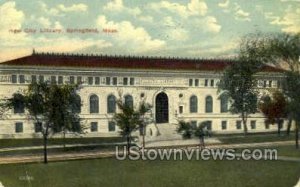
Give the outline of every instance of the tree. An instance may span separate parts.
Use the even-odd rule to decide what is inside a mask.
[[[192,139],[190,138],[195,137],[199,138],[199,146],[204,148],[205,146],[204,137],[207,135],[209,135],[209,131],[207,129],[210,123],[208,122],[210,121],[205,121],[199,124],[199,126],[195,125],[193,125],[189,122],[181,121],[179,121],[178,125],[177,132],[181,134],[184,139]]]
[[[287,116],[287,103],[285,98],[282,92],[276,91],[272,94],[272,98],[271,98],[268,96],[263,96],[259,104],[259,108],[266,118],[266,123],[271,124],[277,124],[278,128],[278,135],[280,135],[280,129],[283,123],[284,118],[288,117]]]
[[[126,137],[127,145],[127,152],[128,156],[130,153],[130,149],[132,137],[132,132],[133,132],[140,129],[142,132],[143,138],[143,142],[144,140],[145,130],[146,124],[148,123],[149,119],[146,115],[147,112],[151,109],[151,105],[146,103],[143,101],[139,104],[138,110],[135,110],[134,106],[130,105],[123,101],[122,97],[120,97],[120,98],[117,102],[117,104],[121,112],[114,115],[114,120],[117,124],[120,129],[120,134],[125,137]],[[144,146],[144,142],[143,143],[143,147]]]
[[[247,120],[250,114],[257,112],[257,92],[255,88],[257,84],[256,77],[255,79],[254,75],[258,70],[258,65],[257,65],[251,61],[237,61],[232,64],[228,69],[226,69],[221,79],[219,86],[219,90],[222,90],[222,95],[227,97],[231,100],[231,104],[229,110],[232,114],[240,114],[242,121],[244,129],[244,134],[247,135]]]
[[[67,129],[72,131],[81,133],[82,129],[81,125],[76,125],[80,120],[78,113],[74,113],[72,110],[72,106],[76,101],[74,100],[74,96],[79,88],[77,85],[62,85],[50,84],[47,82],[41,82],[39,83],[33,83],[29,85],[27,90],[25,90],[21,93],[13,94],[12,98],[7,98],[1,101],[1,108],[6,111],[14,107],[18,103],[22,102],[27,110],[29,117],[37,123],[42,125],[42,129],[41,132],[43,136],[44,154],[44,163],[48,163],[47,154],[48,136],[57,133],[62,132],[62,129]]]
[[[300,32],[294,34],[284,33],[279,33],[271,34],[263,36],[258,36],[252,37],[252,41],[260,40],[263,45],[258,45],[255,49],[255,51],[260,51],[261,61],[276,65],[287,69],[285,76],[285,80],[283,86],[283,93],[287,96],[288,100],[288,117],[296,122],[295,131],[295,135],[296,147],[299,148],[299,142],[298,144],[300,123],[299,115],[299,111],[300,102],[299,98],[300,92],[299,86],[300,76],[300,58],[299,54],[300,50]],[[291,127],[291,121],[288,124],[287,132],[289,132]]]

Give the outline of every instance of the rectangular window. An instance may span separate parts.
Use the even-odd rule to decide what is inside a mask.
[[[31,81],[32,83],[36,83],[37,81],[37,76],[36,75],[32,75],[31,77]]]
[[[240,130],[242,128],[241,123],[241,121],[236,121],[236,129]]]
[[[211,131],[212,129],[212,121],[207,121],[207,130]]]
[[[256,121],[250,121],[251,130],[252,129],[256,129]]]
[[[113,85],[117,85],[117,77],[113,77]]]
[[[208,84],[208,79],[205,79],[205,84],[204,84],[207,88]]]
[[[135,82],[134,78],[130,78],[130,85],[134,85],[135,83]]]
[[[96,122],[91,122],[91,132],[97,132],[98,130],[98,123]]]
[[[272,81],[270,79],[269,83],[269,87],[272,87]]]
[[[182,114],[183,112],[183,106],[179,106],[179,114]]]
[[[23,75],[19,75],[19,83],[25,83],[25,76]]]
[[[213,87],[214,87],[214,80],[213,78],[210,82],[210,86]]]
[[[263,87],[266,88],[267,86],[267,81],[265,79],[263,82]]]
[[[19,122],[15,123],[15,132],[18,133],[22,133],[23,131],[23,123],[22,122]]]
[[[39,122],[34,124],[35,132],[36,133],[38,133],[42,131],[42,123]]]
[[[270,129],[270,124],[269,123],[265,123],[265,129]]]
[[[39,81],[42,82],[44,82],[44,76],[40,75],[39,77]]]
[[[222,120],[221,125],[222,130],[226,130],[227,128],[227,121],[223,121]]]
[[[281,88],[281,81],[279,80],[277,80],[277,88]]]
[[[128,79],[129,78],[125,77],[123,79],[123,85],[128,85]]]
[[[70,79],[70,84],[75,84],[75,81],[74,76],[70,76],[69,81]]]
[[[95,77],[95,83],[96,85],[100,85],[100,77]]]
[[[83,77],[79,76],[77,78],[77,84],[82,84],[82,78]]]
[[[12,75],[12,83],[17,83],[17,75]]]
[[[116,130],[115,127],[116,129],[115,125],[116,127],[115,122],[111,121],[110,121],[108,125],[108,128],[109,132],[112,132]]]
[[[88,83],[89,85],[93,85],[93,77],[88,77]]]
[[[52,84],[56,84],[56,76],[51,76],[51,82]]]
[[[189,79],[189,86],[193,86],[193,79]]]
[[[197,126],[197,121],[191,121],[191,126],[194,128],[198,127]]]
[[[110,85],[110,77],[106,77],[106,85]]]
[[[63,84],[63,76],[58,76],[58,84]]]
[[[195,79],[195,86],[199,86],[199,79]]]

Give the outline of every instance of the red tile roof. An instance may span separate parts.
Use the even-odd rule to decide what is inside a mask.
[[[16,59],[0,63],[0,65],[30,66],[39,66],[62,67],[86,67],[91,68],[95,67],[100,68],[113,68],[136,69],[148,69],[171,70],[188,70],[211,71],[221,71],[234,62],[234,60],[206,59],[197,59],[175,58],[153,57],[143,57],[121,56],[111,56],[103,55],[99,56],[87,55],[56,54],[43,53],[36,53],[31,55]],[[269,66],[264,66],[261,71],[272,72],[281,72],[284,70]]]

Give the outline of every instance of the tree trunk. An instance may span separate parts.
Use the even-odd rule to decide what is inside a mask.
[[[47,154],[47,133],[45,134],[43,134],[44,142],[44,163],[47,164],[48,163]]]
[[[63,148],[65,152],[66,150],[66,133],[64,129],[63,131]]]
[[[145,147],[145,127],[143,125],[143,129],[142,134],[143,132],[142,137],[142,145],[144,149]]]
[[[247,123],[247,119],[244,113],[242,113],[242,120],[244,131],[244,135],[246,136],[248,132]]]
[[[127,137],[127,154],[130,155],[130,137],[128,133],[126,139]]]
[[[280,135],[280,128],[281,122],[279,120],[277,123],[278,129],[278,133],[277,131],[279,137]]]
[[[286,132],[288,136],[290,135],[290,131],[292,124],[292,119],[289,115],[288,120],[287,132]]]
[[[296,149],[299,149],[299,122],[296,122],[295,133],[295,139]]]
[[[205,148],[204,136],[200,136],[199,139],[200,137],[200,146],[201,148]]]

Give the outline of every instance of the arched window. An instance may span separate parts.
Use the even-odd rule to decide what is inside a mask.
[[[114,95],[109,95],[107,99],[107,113],[115,113],[116,111],[116,99]]]
[[[213,100],[211,96],[207,96],[205,100],[205,112],[208,113],[212,113],[213,111]]]
[[[77,94],[75,95],[74,96],[72,103],[72,112],[75,113],[80,113],[81,111],[81,97]]]
[[[228,96],[227,96],[223,94],[220,96],[220,102],[221,108],[220,109],[221,113],[225,113],[228,112]]]
[[[99,99],[97,95],[94,95],[90,96],[90,113],[99,113]]]
[[[125,105],[131,108],[133,108],[133,97],[130,95],[126,95],[125,98]]]
[[[24,113],[25,106],[24,103],[24,96],[20,94],[14,94],[13,99],[14,97],[14,101],[13,105],[14,109],[14,113]]]
[[[190,113],[197,113],[198,111],[198,101],[197,96],[191,96],[190,99]]]

